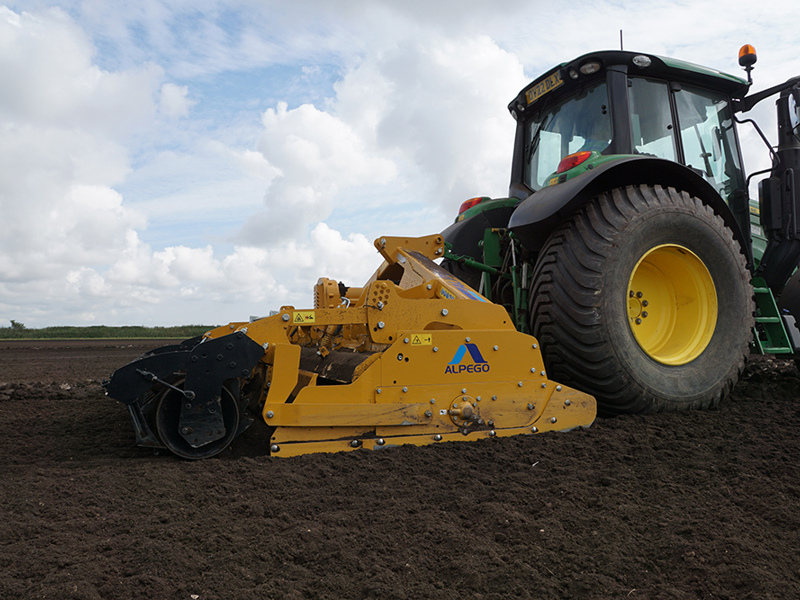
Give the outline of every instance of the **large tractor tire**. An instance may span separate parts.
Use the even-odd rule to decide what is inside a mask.
[[[611,190],[582,207],[551,235],[539,255],[533,278],[530,308],[532,333],[540,341],[550,377],[595,395],[600,415],[635,414],[703,409],[714,406],[731,391],[743,369],[754,322],[753,294],[741,249],[723,220],[700,200],[676,189],[641,185]]]

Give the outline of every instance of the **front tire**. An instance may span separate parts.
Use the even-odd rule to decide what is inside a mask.
[[[640,186],[611,190],[582,207],[551,235],[540,253],[534,273],[530,305],[531,331],[540,340],[550,377],[595,395],[600,415],[678,411],[713,407],[731,391],[744,367],[754,320],[754,306],[748,272],[738,243],[723,220],[697,198],[671,188]]]

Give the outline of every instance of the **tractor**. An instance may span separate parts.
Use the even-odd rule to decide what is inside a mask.
[[[492,300],[506,306],[519,330],[531,333],[542,344],[545,367],[556,378],[596,397],[600,415],[703,409],[714,406],[733,389],[750,351],[799,356],[800,336],[796,320],[800,314],[800,222],[800,182],[795,183],[795,171],[800,175],[800,78],[749,95],[756,53],[750,44],[741,48],[739,58],[748,80],[671,58],[624,51],[596,51],[555,67],[524,88],[508,107],[517,124],[508,198],[477,197],[464,202],[454,223],[443,232],[447,247],[446,268]],[[737,126],[748,123],[757,128],[773,160],[770,170],[745,175]],[[777,95],[778,147],[773,149],[755,122],[740,118],[762,100]],[[750,199],[748,189],[751,178],[761,174],[758,201]]]
[[[477,197],[463,203],[454,223],[439,234],[419,238],[381,237],[374,244],[384,263],[361,288],[321,277],[314,289],[314,308],[282,307],[271,316],[224,325],[180,344],[155,349],[114,372],[105,385],[107,395],[127,405],[139,446],[168,450],[189,460],[221,454],[257,417],[269,430],[271,456],[428,444],[567,430],[591,425],[596,416],[701,409],[715,406],[735,386],[750,351],[799,356],[800,335],[795,318],[799,315],[800,192],[795,185],[795,169],[800,167],[800,78],[748,95],[756,51],[745,45],[739,56],[748,80],[673,59],[624,51],[594,52],[555,67],[524,88],[508,107],[517,122],[508,198]],[[741,115],[772,95],[778,95],[778,149],[767,146],[774,165],[759,183],[759,201],[750,200],[744,171],[737,129]]]

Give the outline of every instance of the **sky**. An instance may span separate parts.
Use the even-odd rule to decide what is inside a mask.
[[[800,13],[777,0],[670,0],[654,3],[612,0],[566,3],[548,1],[296,0],[0,1],[0,327],[13,320],[29,327],[64,325],[214,325],[266,315],[282,306],[311,307],[313,284],[322,276],[361,286],[381,261],[371,242],[382,235],[415,236],[440,232],[452,222],[462,201],[475,196],[504,197],[508,191],[514,124],[506,106],[523,86],[553,66],[594,50],[618,48],[622,29],[625,49],[679,58],[739,75],[738,48],[748,42],[758,49],[753,90],[760,90],[800,74]],[[770,166],[766,148],[749,125],[740,129],[747,172]],[[768,99],[751,112],[773,143],[777,140],[773,102]]]

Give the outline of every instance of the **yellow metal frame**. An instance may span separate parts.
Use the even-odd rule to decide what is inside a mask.
[[[593,397],[548,379],[536,338],[517,332],[504,307],[491,303],[431,261],[444,253],[441,235],[422,238],[380,238],[374,243],[386,261],[363,287],[346,292],[350,302],[331,309],[331,281],[321,279],[316,288],[317,308],[299,310],[285,305],[276,315],[248,323],[233,324],[207,333],[210,338],[241,330],[266,349],[261,360],[265,383],[259,402],[263,420],[272,428],[271,453],[278,456],[431,443],[571,429],[592,424],[597,410]],[[321,364],[352,359],[355,353],[362,359],[346,384],[323,380],[322,370],[308,365],[308,355]]]

